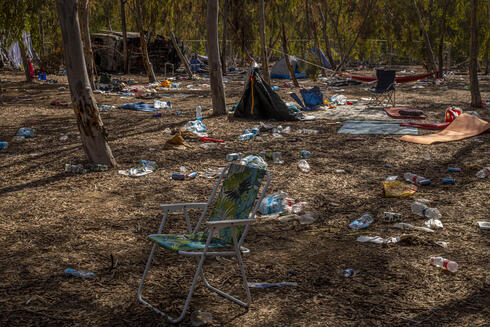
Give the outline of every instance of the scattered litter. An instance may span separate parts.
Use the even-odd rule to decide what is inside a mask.
[[[262,288],[277,287],[292,286],[296,286],[299,285],[295,282],[283,282],[277,283],[257,282],[248,282],[248,287],[253,288]]]
[[[388,176],[385,180],[385,182],[393,181],[397,179],[399,177],[396,175],[391,175],[393,176]]]
[[[308,173],[311,169],[311,168],[307,161],[303,159],[298,162],[298,168],[303,172]]]
[[[395,198],[403,197],[407,197],[411,196],[416,193],[418,189],[417,186],[404,183],[400,181],[394,180],[392,181],[386,181],[382,184],[385,198],[386,197],[397,197]]]
[[[243,165],[256,168],[267,169],[267,164],[261,157],[252,155],[249,155],[244,158],[240,160],[240,164]]]
[[[179,173],[180,174],[175,173],[171,175],[171,179],[176,180],[189,180],[193,179],[197,176],[197,172],[192,172],[192,173],[185,175],[187,174]]]
[[[53,106],[67,107],[68,105],[69,104],[63,103],[58,102],[60,101],[53,101],[49,104]]]
[[[419,216],[428,218],[429,219],[440,219],[442,216],[438,209],[436,208],[430,208],[426,205],[420,202],[416,201],[412,203],[411,208],[412,213],[413,213]]]
[[[442,222],[438,219],[430,219],[426,221],[424,223],[428,228],[435,229],[442,229],[443,227],[443,226]]]
[[[153,170],[147,167],[143,166],[141,167],[135,168],[131,168],[127,170],[119,170],[118,172],[119,174],[128,176],[136,178],[139,177],[147,175],[153,173]]]
[[[59,139],[62,143],[63,142],[68,140],[68,136],[66,135],[61,136]]]
[[[348,278],[354,276],[355,272],[354,269],[350,268],[346,268],[348,269],[344,269],[342,273],[343,277]]]
[[[448,242],[440,241],[435,241],[436,244],[444,248],[447,248],[448,246]]]
[[[311,153],[309,151],[305,150],[301,150],[300,155],[302,158],[307,159],[311,158]]]
[[[71,164],[65,164],[65,172],[69,172],[74,173],[84,174],[88,172],[88,170],[84,168],[82,164],[73,165]]]
[[[454,185],[456,182],[457,181],[453,178],[443,178],[442,181],[443,184],[450,184]]]
[[[218,178],[221,174],[224,168],[209,168],[204,171],[199,173],[199,176],[204,177],[210,179]]]
[[[429,185],[431,182],[431,180],[429,179],[424,178],[424,177],[413,174],[413,173],[408,172],[403,174],[403,177],[405,180],[414,184],[421,185]]]
[[[393,225],[393,227],[404,230],[415,230],[427,232],[432,233],[435,231],[431,229],[426,227],[413,226],[412,224],[400,222]]]
[[[479,221],[476,223],[478,227],[482,230],[486,230],[484,231],[490,230],[490,222],[480,221]]]
[[[371,214],[364,214],[359,218],[353,221],[349,224],[349,227],[354,230],[357,230],[364,229],[371,225],[374,220]]]
[[[206,136],[207,136],[206,132],[207,130],[206,126],[203,122],[198,120],[193,120],[195,121],[189,121],[184,127],[184,129],[195,133],[201,137]]]
[[[232,154],[227,154],[226,157],[226,161],[230,162],[232,161],[241,160],[243,156],[243,154],[241,153],[230,153]]]
[[[278,214],[284,212],[284,208],[283,201],[287,196],[287,194],[283,192],[277,192],[279,193],[272,194],[265,196],[259,206],[258,210],[261,214],[265,215]]]
[[[387,238],[385,239],[379,236],[374,236],[360,235],[356,240],[356,241],[361,242],[369,242],[378,244],[382,244],[397,243],[400,239],[399,237],[395,237]]]
[[[461,172],[461,168],[452,167],[448,167],[448,172]]]
[[[458,270],[458,265],[456,262],[445,259],[441,257],[431,257],[430,260],[431,264],[433,264],[435,266],[454,273],[455,272]]]
[[[383,220],[385,223],[389,223],[398,222],[402,219],[401,214],[392,212],[384,212]]]
[[[331,102],[332,104],[341,105],[345,105],[347,101],[347,100],[346,96],[337,94],[336,94],[331,97]]]
[[[8,147],[8,142],[0,142],[0,149],[7,149]]]
[[[165,101],[158,100],[154,100],[153,106],[157,109],[172,109],[172,105],[170,101],[165,102]]]
[[[297,217],[297,219],[299,223],[304,225],[313,224],[317,219],[316,215],[314,213],[310,212],[306,212],[306,213]]]
[[[19,128],[16,134],[16,136],[19,136],[24,138],[28,138],[34,136],[35,132],[34,129],[26,127],[21,127],[23,128]]]
[[[483,179],[490,175],[490,168],[484,168],[480,170],[476,173],[476,177]]]
[[[69,275],[82,278],[91,278],[96,276],[95,273],[89,272],[79,271],[69,268],[68,268],[64,270],[65,275]]]
[[[146,167],[147,169],[156,170],[158,168],[158,164],[154,161],[146,160],[140,160],[138,163],[138,167]]]
[[[180,149],[182,150],[187,148],[191,146],[190,145],[186,143],[184,139],[181,134],[175,134],[174,136],[169,139],[165,142],[164,147],[166,149]]]

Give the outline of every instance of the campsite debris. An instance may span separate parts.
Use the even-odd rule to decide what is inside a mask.
[[[431,208],[424,204],[420,202],[414,201],[416,202],[412,203],[411,208],[412,213],[413,213],[419,216],[428,218],[429,219],[440,219],[442,216],[438,209],[436,208]]]
[[[61,136],[59,139],[62,143],[63,142],[68,140],[68,136],[66,135]]]
[[[96,276],[95,273],[89,272],[80,271],[69,268],[68,268],[64,270],[65,275],[69,275],[82,278],[91,278]]]
[[[429,161],[431,160],[431,156],[429,152],[427,152],[427,151],[423,153],[423,156],[425,160]]]
[[[158,164],[154,161],[146,160],[140,160],[138,163],[138,167],[146,167],[147,169],[156,170],[158,168]]]
[[[357,230],[364,229],[371,225],[374,220],[372,215],[370,214],[364,214],[359,218],[353,221],[349,224],[349,227],[354,230]]]
[[[307,159],[311,158],[311,153],[309,151],[305,150],[301,150],[300,155],[302,158]]]
[[[8,142],[0,142],[0,149],[7,149],[8,147]]]
[[[67,107],[69,105],[66,103],[61,103],[58,101],[55,100],[51,102],[50,105],[55,106]]]
[[[21,127],[23,128],[19,128],[16,134],[16,136],[19,136],[25,138],[31,137],[34,135],[35,131],[34,129],[26,127]]]
[[[424,178],[424,177],[413,174],[413,173],[408,172],[403,174],[403,177],[405,180],[414,184],[423,185],[429,185],[431,182],[431,180],[429,179]]]
[[[454,178],[443,178],[442,181],[443,184],[452,184],[454,185],[456,181]]]
[[[397,179],[399,177],[396,175],[391,175],[393,176],[388,176],[385,180],[385,182],[393,181]]]
[[[428,228],[435,229],[442,229],[443,227],[443,226],[442,222],[438,219],[430,219],[426,221],[424,223]]]
[[[448,168],[448,172],[461,172],[461,168],[449,167]]]
[[[448,246],[448,242],[440,241],[435,241],[436,244],[444,248],[447,248]]]
[[[277,287],[292,286],[296,286],[299,285],[295,282],[281,282],[277,283],[257,282],[248,282],[248,287],[253,288],[262,288]]]
[[[88,170],[84,168],[82,164],[73,165],[71,164],[65,164],[65,172],[69,172],[76,173],[84,174],[88,172]]]
[[[347,102],[347,98],[343,95],[336,94],[331,97],[331,102],[332,104],[341,105],[345,105]]]
[[[404,230],[415,230],[427,232],[432,233],[435,231],[431,229],[426,227],[413,226],[412,224],[400,222],[393,225],[393,227]]]
[[[387,223],[397,222],[401,220],[401,214],[392,212],[384,212],[383,221]]]
[[[282,160],[282,153],[280,152],[273,152],[272,155],[273,163],[276,164],[284,164],[284,160]]]
[[[203,143],[205,144],[201,144],[200,147],[207,150],[211,149],[215,149],[217,148],[217,144],[215,143]]]
[[[348,278],[354,276],[355,272],[354,269],[350,268],[346,268],[348,269],[344,269],[342,275],[343,273],[343,277]]]
[[[306,160],[303,159],[298,162],[298,168],[303,172],[307,173],[311,170],[310,166]]]
[[[403,197],[407,197],[411,196],[417,192],[417,186],[408,184],[402,182],[397,180],[392,180],[394,181],[386,181],[382,183],[383,188],[385,197],[397,197],[395,198]]]
[[[61,86],[57,89],[60,91],[64,91],[67,89],[65,87]]]
[[[249,140],[253,139],[255,136],[255,134],[254,134],[250,132],[251,133],[248,133],[242,134],[238,136],[238,140],[242,141]]]
[[[89,163],[85,165],[85,169],[89,170],[87,171],[98,172],[103,171],[107,171],[109,167],[105,164]]]
[[[252,155],[249,155],[242,159],[241,159],[240,163],[241,165],[245,165],[251,167],[263,169],[267,169],[267,164],[261,157]]]
[[[445,259],[439,256],[437,257],[431,257],[430,260],[431,264],[435,266],[451,272],[453,273],[457,271],[458,269],[458,265],[456,262]]]
[[[202,121],[202,110],[201,106],[197,106],[196,109],[196,120],[198,121]]]
[[[204,171],[199,173],[200,176],[203,177],[210,179],[218,178],[222,172],[222,170],[225,168],[209,168]]]
[[[191,147],[184,141],[184,139],[181,134],[176,134],[173,136],[165,142],[164,147],[166,149],[186,149],[187,147]]]
[[[360,235],[356,240],[356,241],[361,242],[369,242],[379,244],[383,244],[396,243],[401,239],[398,237],[393,237],[387,238],[385,239],[379,236],[372,236],[364,235]]]
[[[187,175],[180,173],[179,174],[175,173],[171,175],[171,179],[176,180],[188,180],[193,179],[197,176],[197,172],[193,172]]]
[[[490,222],[479,221],[476,223],[478,227],[482,230],[488,231],[489,229],[490,231]]]
[[[162,117],[162,113],[154,113],[153,116],[155,118]]]
[[[183,111],[177,110],[175,111],[175,115],[183,115]]]
[[[485,178],[490,175],[490,169],[488,168],[484,168],[480,170],[476,173],[476,177],[481,178],[481,179]]]
[[[202,121],[196,120],[192,121],[189,121],[184,127],[184,129],[195,133],[200,136],[206,136],[208,135],[206,133],[207,129],[205,125]]]
[[[231,162],[231,161],[240,160],[242,159],[243,155],[242,153],[230,153],[232,154],[227,154],[226,157],[226,161]]]
[[[273,86],[270,88],[274,91],[278,91],[279,90],[279,86]]]
[[[191,326],[198,327],[207,325],[212,323],[213,321],[213,317],[211,313],[198,310],[193,312],[192,313],[190,318],[191,322]]]
[[[297,132],[297,133],[302,134],[318,134],[319,132],[318,130],[312,129],[299,129]]]
[[[172,109],[172,105],[170,101],[165,102],[165,101],[155,99],[154,102],[153,106],[158,109]]]
[[[301,225],[302,224],[305,225],[314,223],[317,219],[316,215],[315,215],[311,212],[306,212],[306,213],[302,215],[297,217],[297,219]]]
[[[102,110],[110,110],[115,108],[115,106],[103,105],[99,106],[99,109]]]
[[[261,214],[265,215],[269,215],[284,212],[284,206],[283,204],[284,200],[287,196],[287,194],[281,191],[280,192],[273,194],[265,196],[259,206],[258,210]]]
[[[153,173],[153,170],[148,168],[148,167],[143,166],[141,167],[135,168],[131,168],[127,170],[119,170],[118,172],[119,174],[128,176],[133,177],[139,177],[147,175]]]
[[[221,143],[225,141],[223,139],[219,139],[211,138],[206,136],[204,137],[199,137],[199,140],[205,142]]]

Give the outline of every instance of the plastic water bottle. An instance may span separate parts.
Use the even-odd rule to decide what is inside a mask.
[[[371,214],[364,214],[359,218],[353,221],[349,224],[349,227],[354,230],[357,230],[367,228],[374,220],[374,219]]]
[[[352,277],[355,273],[354,269],[350,268],[346,269],[344,269],[342,273],[345,278],[347,278]]]
[[[20,128],[19,128],[16,134],[16,136],[30,137],[34,135],[34,130],[30,128],[24,127]]]
[[[456,262],[445,259],[441,257],[431,257],[430,259],[431,263],[435,266],[454,273],[455,272],[458,270],[458,265]]]
[[[300,156],[305,159],[309,159],[311,157],[311,153],[310,152],[306,150],[302,150],[300,153]]]
[[[196,120],[201,121],[202,121],[202,110],[201,106],[197,106],[196,109]]]
[[[255,135],[252,133],[247,133],[245,134],[239,135],[238,139],[241,141],[248,140],[249,140],[253,139]]]
[[[428,218],[429,219],[439,219],[443,217],[437,208],[430,208],[426,205],[420,202],[415,201],[411,206],[411,212],[419,216]]]
[[[8,147],[8,142],[0,142],[0,149],[7,149]]]
[[[482,168],[484,169],[479,170],[476,175],[477,177],[482,179],[485,178],[490,175],[490,169],[488,168]]]
[[[303,159],[298,162],[298,166],[301,171],[304,172],[309,172],[311,168],[310,167],[310,166],[307,161]]]
[[[154,161],[146,160],[140,160],[138,164],[138,166],[142,167],[146,167],[151,170],[156,170],[158,168],[158,164]]]
[[[227,154],[226,156],[226,160],[229,162],[237,160],[241,160],[243,156],[243,154],[241,153],[230,153],[232,154]]]
[[[415,184],[422,185],[427,185],[431,183],[431,180],[429,179],[424,178],[424,177],[413,174],[413,173],[408,172],[403,174],[403,178],[407,181]]]
[[[64,272],[65,274],[77,277],[84,278],[89,278],[97,276],[95,274],[95,273],[90,272],[78,271],[70,268],[66,268]]]

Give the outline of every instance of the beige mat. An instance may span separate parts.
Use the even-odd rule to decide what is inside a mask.
[[[460,140],[478,135],[486,131],[490,130],[490,123],[469,114],[463,114],[457,117],[447,128],[436,134],[431,134],[419,136],[409,135],[405,135],[401,137],[401,140],[420,144],[431,144],[439,142],[447,142]]]

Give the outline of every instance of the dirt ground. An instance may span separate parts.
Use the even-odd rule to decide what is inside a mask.
[[[169,177],[183,166],[197,172],[226,165],[225,155],[234,152],[282,151],[284,165],[269,164],[272,180],[269,192],[282,190],[294,198],[308,203],[307,210],[315,212],[320,219],[311,225],[257,218],[244,243],[251,251],[244,259],[249,282],[298,282],[298,287],[252,289],[253,304],[248,311],[211,292],[199,283],[189,310],[212,312],[214,326],[487,326],[490,322],[489,237],[475,226],[475,221],[489,221],[489,180],[477,179],[470,165],[489,166],[490,134],[455,142],[430,145],[420,145],[400,141],[397,135],[365,135],[363,141],[349,141],[349,135],[335,133],[342,124],[333,121],[271,122],[275,126],[290,126],[294,133],[284,138],[263,137],[262,141],[237,141],[242,129],[256,126],[256,121],[229,121],[223,117],[212,117],[210,110],[204,110],[204,121],[211,137],[223,138],[225,142],[214,149],[204,149],[195,141],[189,150],[164,150],[165,129],[181,127],[194,117],[196,105],[211,109],[210,96],[163,97],[172,102],[174,110],[162,111],[162,117],[154,118],[152,114],[119,109],[101,112],[115,158],[122,169],[134,167],[140,159],[156,160],[160,168],[151,175],[135,179],[117,174],[117,170],[78,175],[64,172],[64,164],[85,162],[72,107],[52,107],[50,101],[70,102],[69,90],[59,91],[60,86],[67,86],[65,76],[47,76],[59,80],[59,84],[25,83],[22,74],[6,73],[0,75],[5,103],[0,108],[0,141],[9,141],[9,148],[0,152],[0,326],[167,326],[167,321],[137,301],[136,291],[152,244],[145,237],[157,231],[162,214],[159,203],[206,201],[216,180],[201,177],[188,181],[174,181]],[[180,313],[196,263],[160,249],[157,254],[144,293],[149,301],[175,315]],[[427,199],[442,212],[444,228],[432,234],[414,231],[406,241],[386,246],[356,242],[357,235],[348,227],[349,222],[367,212],[373,213],[377,220],[367,229],[368,235],[387,237],[401,236],[402,231],[380,222],[384,211],[399,212],[405,222],[422,226],[424,220],[411,215],[410,206],[415,197]],[[428,122],[443,121],[445,108],[452,104],[469,111],[470,92],[463,89],[468,83],[468,75],[454,75],[449,81],[448,90],[431,84],[415,90],[412,83],[397,88],[397,102],[425,110]],[[383,198],[381,184],[388,175],[400,175],[408,170],[434,180],[410,199]],[[236,262],[210,259],[204,268],[212,283],[235,294],[244,295]],[[456,261],[461,268],[453,274],[430,265],[428,258],[439,255]],[[228,106],[239,100],[243,86],[241,77],[226,84]],[[297,166],[301,149],[311,150],[310,173],[301,173]],[[367,85],[342,87],[348,98],[368,97]],[[10,142],[19,127],[33,127],[36,135],[22,142]],[[185,231],[184,219],[171,215],[165,229],[168,233]],[[71,268],[97,273],[97,278],[85,279],[65,276],[63,270]],[[117,105],[131,100],[96,94],[98,104]],[[456,185],[441,185],[440,178],[449,177],[447,167],[460,167],[463,171],[454,174]],[[327,98],[336,93],[322,82],[301,81],[302,86],[320,85]],[[481,76],[482,99],[490,99],[489,77]],[[282,98],[289,102],[289,89],[282,87],[282,81],[274,81]],[[296,134],[299,128],[319,129],[319,135]],[[351,267],[357,272],[353,278],[344,278],[340,272]],[[490,115],[488,108],[476,110],[488,122]],[[433,241],[447,241],[447,249],[436,245]],[[191,325],[188,313],[182,325]],[[142,82],[146,80],[143,76],[130,76]],[[430,153],[431,161],[423,159],[426,151]],[[58,140],[63,135],[69,136],[66,142]],[[175,115],[175,110],[182,110],[184,115]],[[196,82],[182,81],[183,86]]]

